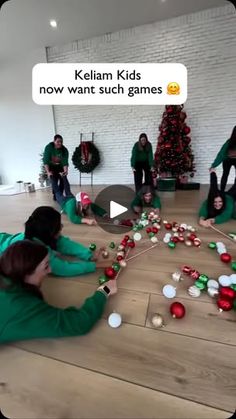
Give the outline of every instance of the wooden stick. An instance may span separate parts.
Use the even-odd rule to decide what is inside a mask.
[[[143,254],[158,246],[159,243],[156,244],[150,247],[149,248],[142,251],[131,257],[125,260],[127,261],[127,262],[141,255],[142,254]]]
[[[234,242],[235,243],[236,243],[235,240],[234,240],[226,234],[212,225],[211,224],[211,228],[215,231],[227,238],[229,240]]]
[[[129,247],[128,249],[124,260],[127,261],[127,258],[131,249]],[[117,274],[115,278],[117,281],[117,279],[121,272],[123,268],[121,267]]]

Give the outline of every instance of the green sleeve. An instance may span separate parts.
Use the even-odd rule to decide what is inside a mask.
[[[76,199],[74,198],[71,199],[65,202],[62,207],[63,211],[67,214],[68,218],[72,223],[77,224],[81,224],[82,222],[82,217],[76,214]]]
[[[61,257],[54,251],[50,251],[49,256],[49,261],[52,274],[63,277],[70,277],[82,275],[87,273],[91,273],[95,272],[96,268],[96,266],[95,262],[85,261],[80,260],[70,261],[66,260]]]
[[[75,256],[83,260],[90,260],[93,254],[92,254],[91,250],[90,250],[81,244],[77,242],[73,241],[67,237],[63,236],[59,236],[61,237],[57,240],[57,251],[64,255]]]
[[[149,151],[148,158],[149,163],[150,167],[153,167],[153,161],[154,163],[153,158],[153,151],[151,143],[150,146],[151,147]]]
[[[108,213],[104,210],[104,209],[93,203],[91,205],[91,209],[94,214],[102,217],[106,214]]]
[[[220,165],[227,156],[227,154],[228,144],[229,140],[225,142],[225,143],[221,148],[214,161],[211,166],[213,168],[214,168]]]
[[[64,149],[62,161],[62,165],[65,166],[69,166],[68,160],[69,158],[69,153],[67,148],[65,146]]]
[[[220,224],[228,221],[233,218],[234,212],[234,201],[232,197],[227,195],[226,196],[226,203],[225,210],[219,215],[215,217],[215,222],[216,224]]]
[[[143,207],[143,205],[141,197],[137,194],[133,201],[131,203],[131,208],[133,209],[135,207]]]
[[[69,307],[65,309],[56,308],[39,299],[30,297],[22,299],[22,303],[28,302],[22,305],[17,321],[17,326],[8,322],[5,332],[6,340],[19,340],[32,339],[65,337],[83,335],[89,332],[95,324],[102,316],[107,299],[105,295],[100,291],[96,291],[93,296],[87,298],[81,308]]]
[[[135,167],[136,161],[136,146],[137,148],[136,143],[133,147],[132,151],[131,160],[131,167]]]
[[[152,205],[154,209],[161,209],[161,202],[159,196],[156,195],[153,200],[153,201]]]
[[[199,210],[199,217],[201,217],[205,219],[207,219],[208,213],[207,204],[207,200],[205,200],[202,204]]]
[[[50,165],[51,161],[51,147],[49,143],[45,148],[44,150],[43,157],[43,163],[46,165]]]

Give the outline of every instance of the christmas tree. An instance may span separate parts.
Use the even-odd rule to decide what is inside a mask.
[[[158,175],[162,177],[174,177],[179,180],[185,175],[189,174],[192,178],[195,172],[194,157],[191,147],[191,139],[189,136],[191,130],[185,121],[187,116],[183,109],[184,105],[167,105],[163,114],[163,118],[160,126],[159,127],[160,134],[159,134],[155,157],[155,163]]]

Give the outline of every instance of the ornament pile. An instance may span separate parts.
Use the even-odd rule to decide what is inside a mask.
[[[197,236],[195,232],[196,230],[195,228],[189,225],[185,224],[184,223],[180,224],[176,222],[175,221],[171,223],[165,220],[164,219],[163,223],[166,230],[168,230],[163,239],[163,242],[167,244],[169,248],[174,249],[176,246],[178,242],[183,243],[187,246],[194,246],[198,247],[201,245],[201,241]]]
[[[128,252],[128,249],[131,249],[135,247],[135,243],[133,239],[128,235],[125,235],[124,237],[118,246],[116,250],[116,253],[115,260],[112,265],[113,266],[109,266],[104,269],[104,274],[100,276],[98,280],[100,285],[101,285],[112,279],[116,279],[117,275],[121,268],[125,268],[127,265],[127,263],[125,259]],[[107,258],[109,254],[105,249],[102,254],[104,258]],[[110,248],[114,250],[116,246],[114,242],[111,242],[109,246]]]
[[[236,273],[229,276],[225,275],[219,276],[218,281],[214,279],[209,279],[208,275],[202,274],[190,267],[186,265],[182,267],[182,272],[188,276],[192,277],[195,281],[194,285],[188,288],[188,294],[192,297],[199,297],[201,294],[201,292],[206,290],[209,296],[213,298],[217,298],[216,302],[219,309],[219,311],[228,311],[232,309],[232,308],[236,309]]]

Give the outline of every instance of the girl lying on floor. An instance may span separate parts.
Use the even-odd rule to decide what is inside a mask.
[[[45,206],[36,208],[25,224],[25,232],[13,235],[5,233],[0,233],[0,253],[1,253],[12,244],[20,240],[27,239],[40,242],[48,248],[50,268],[52,273],[58,276],[76,276],[92,272],[95,272],[96,268],[105,268],[109,263],[107,260],[97,261],[99,251],[94,253],[80,243],[73,241],[61,234],[62,228],[61,219],[61,215],[58,211],[51,207]],[[62,258],[64,256],[74,256],[76,259],[69,261]]]
[[[150,185],[144,185],[138,193],[135,198],[132,202],[131,205],[132,210],[133,209],[134,213],[140,216],[143,211],[145,207],[147,207],[152,211],[159,215],[160,213],[161,206],[161,202],[159,197],[154,190]]]
[[[56,195],[56,199],[59,205],[61,206],[62,212],[66,213],[70,221],[75,224],[79,224],[96,225],[97,223],[95,219],[90,216],[96,215],[108,220],[108,215],[106,211],[102,208],[92,202],[86,192],[80,192],[75,196],[68,197],[64,197],[60,191],[57,191]]]
[[[116,280],[110,280],[105,285],[98,287],[97,291],[90,297],[86,299],[81,308],[69,307],[65,309],[61,309],[51,306],[46,302],[40,289],[44,279],[51,272],[50,265],[50,256],[46,247],[38,242],[33,242],[28,240],[24,240],[13,244],[3,253],[0,260],[0,343],[5,342],[28,339],[39,338],[50,338],[83,335],[89,332],[94,325],[102,316],[108,297],[116,293],[117,289]]]
[[[217,180],[217,176],[215,172],[211,172],[210,177],[210,187],[207,200],[204,201],[199,211],[199,224],[205,227],[209,227],[213,224],[218,224],[226,222],[233,218],[236,218],[235,204],[236,196],[236,181],[229,191],[223,192],[218,189]]]

